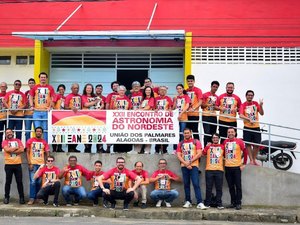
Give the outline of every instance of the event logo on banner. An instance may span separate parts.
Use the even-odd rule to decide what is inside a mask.
[[[178,110],[174,111],[139,111],[135,110],[129,111],[122,111],[118,110],[110,111],[110,110],[106,112],[109,119],[106,124],[107,128],[107,132],[106,138],[108,143],[137,143],[150,144],[159,143],[161,144],[178,143],[179,139],[179,129],[178,114]]]
[[[48,122],[48,137],[49,143],[56,144],[61,144],[80,143],[84,144],[91,143],[113,143],[161,144],[178,143],[179,135],[178,110],[174,111],[139,111],[135,110],[131,111],[115,110],[102,111],[96,110],[82,110],[75,112],[67,110],[58,111],[54,110],[49,113]]]
[[[106,142],[105,138],[106,132],[106,112],[104,111],[82,110],[75,112],[67,110],[57,111],[54,110],[49,113],[48,120],[48,139],[50,143],[54,144],[81,143],[101,143]]]

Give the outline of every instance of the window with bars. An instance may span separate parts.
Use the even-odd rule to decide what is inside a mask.
[[[250,47],[252,48],[246,47],[197,47],[192,49],[192,63],[195,64],[300,64],[300,48],[285,48],[273,47],[275,48],[267,47]]]

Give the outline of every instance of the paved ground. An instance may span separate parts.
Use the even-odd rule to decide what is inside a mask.
[[[224,224],[223,221],[237,222],[237,224],[245,223],[252,224],[255,222],[262,223],[300,223],[300,208],[277,207],[269,208],[244,206],[242,210],[227,209],[221,210],[213,208],[206,210],[201,210],[194,208],[187,209],[179,208],[160,208],[150,207],[146,209],[132,208],[128,211],[123,211],[122,208],[117,206],[116,210],[105,209],[101,207],[82,206],[70,207],[62,206],[58,207],[37,205],[30,206],[24,205],[21,206],[16,203],[11,203],[8,205],[0,204],[0,224],[9,224],[17,223],[20,225],[34,217],[32,224],[41,224],[38,217],[48,218],[46,219],[50,221],[52,216],[55,221],[61,221],[61,224],[73,223],[70,221],[80,221],[80,224],[92,223],[101,221],[105,218],[113,224],[119,220],[124,221],[124,224],[136,224],[131,221],[142,220],[142,224],[186,224],[185,219],[194,224]],[[215,223],[208,223],[208,221],[220,221]],[[23,220],[19,217],[30,217]],[[153,220],[158,219],[164,223]],[[7,220],[9,222],[4,223],[3,220]]]

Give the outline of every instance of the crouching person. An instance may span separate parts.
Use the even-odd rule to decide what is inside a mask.
[[[170,208],[172,203],[179,195],[178,191],[174,189],[172,191],[171,188],[171,181],[181,181],[180,177],[171,171],[166,169],[167,165],[167,161],[164,159],[160,159],[158,165],[159,169],[155,171],[152,175],[149,181],[155,184],[155,190],[152,191],[150,195],[151,199],[153,199],[156,203],[157,201],[156,207],[161,207],[162,202],[165,201],[166,207]]]
[[[54,207],[58,207],[58,200],[60,189],[61,184],[60,183],[59,177],[60,171],[58,167],[54,166],[54,164],[55,158],[52,156],[48,156],[46,162],[46,166],[43,164],[40,166],[34,175],[33,179],[37,179],[41,177],[42,177],[42,186],[38,193],[37,194],[37,199],[42,199],[44,205],[48,205],[48,201],[49,195],[54,195],[53,205]]]
[[[128,210],[129,204],[133,198],[134,196],[134,192],[141,182],[141,178],[126,168],[125,167],[125,159],[122,157],[118,157],[116,160],[116,167],[108,171],[102,175],[98,178],[100,188],[103,190],[103,198],[111,203],[111,209],[115,209],[116,201],[116,199],[120,199],[124,200],[123,210]],[[111,179],[111,184],[110,189],[106,189],[104,186],[104,181],[102,180],[108,180],[106,179]],[[131,189],[129,186],[129,179],[134,180],[134,185]]]
[[[88,180],[91,180],[91,191],[87,193],[87,198],[92,201],[93,201],[93,206],[95,207],[99,205],[99,198],[102,197],[103,193],[102,189],[99,186],[98,179],[104,172],[100,169],[102,169],[102,163],[100,160],[96,160],[94,164],[94,171],[91,171],[90,178],[89,176]],[[108,181],[102,181],[105,183],[104,186],[105,188],[109,188],[109,184],[106,182],[110,182]],[[107,205],[106,201],[103,201],[103,205],[106,209]]]

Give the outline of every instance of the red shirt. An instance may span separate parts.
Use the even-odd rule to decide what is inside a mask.
[[[104,173],[103,176],[105,180],[110,179],[111,181],[110,189],[119,192],[121,192],[129,188],[129,180],[135,180],[137,176],[137,175],[132,172],[126,168],[125,168],[121,171],[120,171],[116,168],[112,168],[112,169]]]
[[[139,109],[142,102],[143,97],[143,93],[140,91],[138,92],[133,92],[130,96],[129,94],[129,98],[130,100],[132,105],[132,109],[135,110]]]
[[[4,93],[0,92],[0,119],[6,119],[6,113],[7,115],[5,108],[5,106],[4,105],[6,92]]]
[[[4,156],[5,164],[11,164],[9,165],[16,164],[21,164],[22,162],[21,153],[15,154],[17,153],[9,153],[3,150],[4,152]],[[14,138],[13,138],[9,140],[6,139],[2,141],[2,149],[7,146],[10,147],[23,147],[21,140]]]
[[[244,155],[244,164],[248,163],[247,162],[247,151],[246,151],[244,142],[240,139],[236,138],[231,139],[233,140],[227,139],[223,142],[223,143],[225,150],[225,166],[228,167],[237,167],[242,165],[242,152]]]
[[[169,170],[156,170],[151,176],[151,178],[155,178],[159,176],[163,176],[161,178],[156,181],[155,182],[155,190],[170,190],[171,188],[171,181],[169,177],[175,178],[179,177],[176,174]]]
[[[27,99],[26,107],[23,109],[28,109],[24,111],[24,115],[33,115],[33,110],[27,110],[30,109],[30,99],[29,101],[30,97],[30,90],[27,90],[25,93],[25,95]]]
[[[219,97],[215,94],[210,93],[212,92],[207,92],[203,94],[203,104],[204,102],[206,106],[207,105],[202,111],[202,115],[207,116],[216,116],[216,111],[214,107],[216,105],[218,98]]]
[[[40,165],[45,163],[44,157],[45,153],[50,151],[48,143],[43,139],[38,139],[35,137],[31,138],[26,142],[26,147],[28,152],[29,151],[30,162],[31,164]]]
[[[152,97],[148,98],[147,96],[142,102],[141,105],[141,109],[143,109],[147,106],[151,107],[147,110],[153,110],[155,107],[155,99]]]
[[[87,176],[86,179],[91,181],[91,191],[95,190],[99,188],[100,188],[99,185],[97,178],[100,176],[104,174],[104,172],[102,171],[97,172],[95,171],[90,171],[88,178]]]
[[[179,111],[179,113],[181,113],[185,107],[191,103],[191,100],[188,95],[184,94],[185,95],[179,96],[174,97],[174,101],[173,102],[176,107]],[[179,121],[184,121],[188,120],[188,116],[186,111],[185,113],[183,113],[179,119]]]
[[[131,102],[127,96],[122,96],[124,97],[117,96],[114,101],[114,105],[112,109],[119,110],[127,110],[132,109],[132,105]]]
[[[235,94],[229,95],[227,93],[223,93],[225,94],[220,95],[217,101],[216,105],[220,107],[220,115],[219,120],[226,122],[236,122],[236,114],[238,111],[241,105],[241,101],[240,98],[236,95]],[[232,118],[220,116],[222,115],[231,116]],[[233,110],[236,110],[236,112],[233,112]]]
[[[95,101],[97,97],[87,96],[88,95],[83,95],[81,96],[82,102],[82,109],[87,109],[92,110],[96,109],[96,105],[92,105],[88,107],[83,106],[86,104],[84,103],[89,103]]]
[[[26,106],[27,102],[27,98],[25,94],[23,92],[19,91],[12,90],[12,91],[7,92],[5,96],[5,101],[7,102],[9,109],[14,110],[16,110],[22,108],[22,109]],[[24,111],[22,110],[18,110],[14,116],[24,116]],[[10,111],[9,110],[9,115],[12,115]]]
[[[33,98],[34,102],[34,109],[37,110],[47,110],[51,105],[52,99],[55,95],[55,93],[54,89],[51,85],[45,84],[46,85],[37,84],[30,90],[30,94]]]
[[[59,110],[63,110],[65,107],[65,98],[67,97],[63,96],[59,95],[61,94],[56,94],[53,100],[54,104],[55,102],[54,109]]]
[[[190,109],[196,109],[192,112],[188,112],[188,116],[199,116],[199,109],[201,105],[198,107],[196,107],[196,106],[203,97],[202,94],[202,90],[196,87],[192,87],[194,88],[189,88],[186,90],[188,95],[189,96],[191,100]]]
[[[164,97],[159,96],[155,98],[155,105],[157,110],[166,110],[171,109],[173,105],[172,100],[169,96],[162,96]]]
[[[245,116],[253,121],[255,121],[254,123],[250,123],[248,120],[244,120],[244,126],[248,128],[258,128],[260,127],[259,122],[259,117],[258,112],[259,114],[260,107],[259,103],[255,101],[249,102],[248,103],[247,101],[243,103],[240,108],[240,114]]]
[[[105,105],[106,99],[106,97],[102,96],[97,96],[95,97],[101,100],[96,104],[95,108],[98,109],[100,109],[102,104]]]
[[[78,164],[76,166],[71,168],[69,164],[68,167],[69,171],[65,173],[65,180],[64,184],[73,187],[78,187],[82,186],[82,176],[89,177],[91,172],[84,167]]]
[[[113,109],[115,99],[118,95],[118,94],[117,92],[113,92],[109,94],[108,95],[105,102],[107,103],[105,104],[109,106],[109,109]]]
[[[77,94],[70,93],[70,94],[66,96],[65,103],[65,107],[67,107],[69,109],[74,109],[72,108],[81,109],[82,107],[82,102],[81,95]]]
[[[58,179],[58,177],[60,173],[60,171],[58,167],[53,166],[53,167],[49,169],[48,167],[43,167],[43,168],[39,170],[37,175],[38,177],[42,177],[42,187],[44,183],[48,180],[50,185],[52,183],[54,183],[50,181]]]
[[[203,151],[203,155],[207,155],[206,162],[206,170],[215,170],[224,171],[223,165],[224,153],[224,146],[221,144],[212,144],[207,146],[206,146]]]
[[[143,170],[141,172],[137,172],[135,169],[131,171],[142,179],[142,181],[145,181],[146,178],[149,178],[149,175],[147,171]]]
[[[194,139],[190,138],[192,139],[182,141],[177,145],[177,149],[176,151],[177,153],[181,153],[181,155],[184,160],[185,161],[190,162],[202,149],[202,147],[200,141],[196,139]],[[195,160],[191,165],[192,166],[199,166],[199,160]],[[181,163],[181,166],[184,167],[184,164]]]

